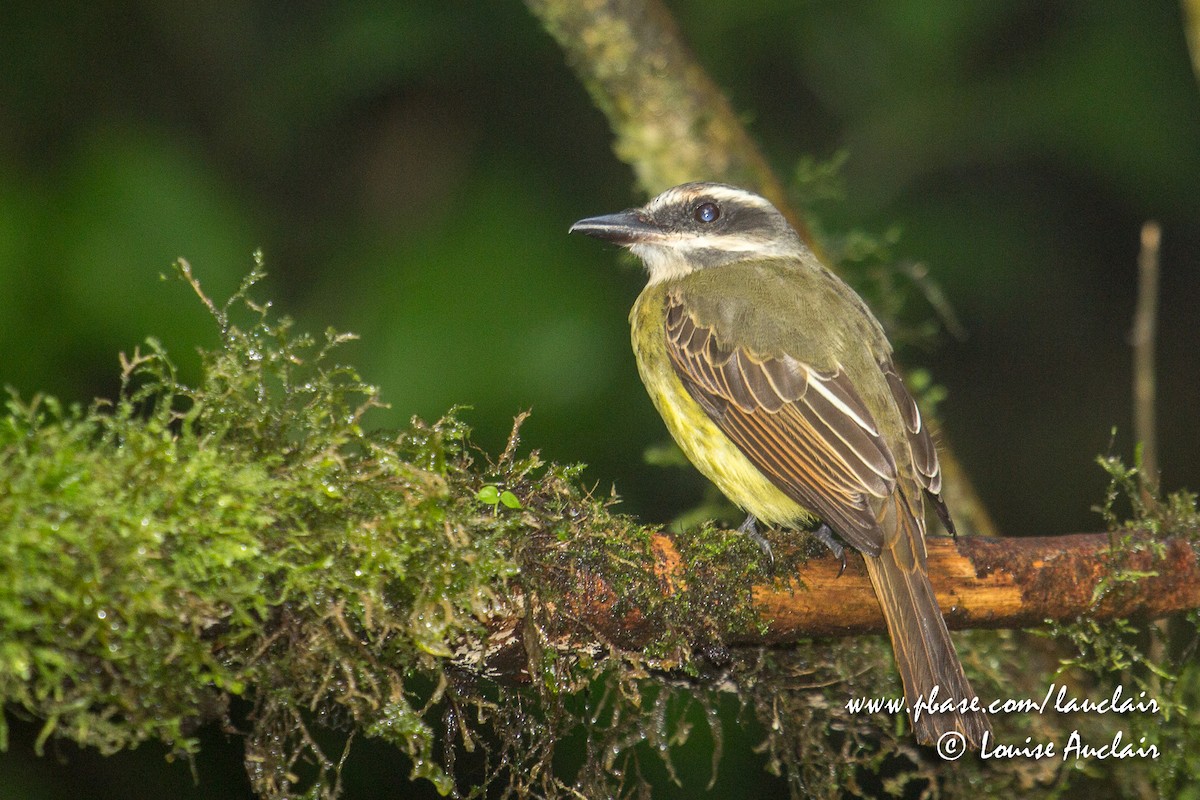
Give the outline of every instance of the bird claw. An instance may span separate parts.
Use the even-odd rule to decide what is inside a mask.
[[[840,560],[840,567],[836,577],[841,577],[845,570],[847,563],[844,546],[836,540],[834,532],[828,525],[823,522],[811,533],[822,543]],[[749,513],[742,524],[737,528],[738,532],[748,535],[757,545],[773,566],[775,561],[770,543],[758,530],[756,517]]]
[[[746,519],[739,527],[736,531],[747,535],[755,542],[763,553],[768,559],[773,568],[775,561],[770,543],[766,539],[757,529],[757,518],[753,515],[747,515]]]
[[[847,564],[845,552],[845,547],[834,538],[834,533],[828,525],[822,522],[812,533],[818,540],[828,547],[835,556],[840,559],[840,567],[836,577],[841,577],[845,570]]]

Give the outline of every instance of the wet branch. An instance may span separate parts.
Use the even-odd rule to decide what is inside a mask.
[[[948,537],[931,537],[928,542],[930,576],[950,629],[1018,629],[1078,619],[1157,618],[1200,606],[1200,561],[1193,546],[1184,539],[1155,540],[1143,532],[1019,538],[963,537],[956,542]],[[791,574],[765,578],[751,588],[760,623],[724,632],[725,645],[779,645],[811,637],[836,637],[885,632],[884,620],[860,556],[851,555],[844,573],[839,576],[840,561],[831,556],[808,559]],[[562,625],[553,645],[564,650],[617,645],[633,651],[663,635],[657,623],[638,609],[626,607],[603,574],[579,574],[574,590],[562,599]],[[486,671],[512,675],[524,669],[520,614],[493,619],[493,629],[509,633],[494,637],[485,657]],[[671,537],[661,533],[653,538],[654,576],[662,594],[688,592],[683,560]],[[783,564],[790,560],[785,548],[777,548]]]

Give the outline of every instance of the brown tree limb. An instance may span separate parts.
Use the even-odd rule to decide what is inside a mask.
[[[1142,532],[1021,538],[933,537],[927,540],[930,576],[950,629],[1017,629],[1078,619],[1157,618],[1200,606],[1200,558],[1187,539],[1156,540]],[[860,556],[849,553],[846,569],[839,577],[840,561],[831,555],[806,560],[792,575],[762,581],[750,589],[759,619],[723,633],[724,645],[781,645],[812,637],[837,637],[886,632],[884,620]],[[622,608],[620,595],[604,575],[589,572],[576,575],[559,616],[567,622],[554,634],[554,646],[574,652],[614,645],[629,651],[637,651],[663,633],[654,619],[637,608]],[[488,673],[513,675],[524,668],[520,612],[493,620],[493,630],[506,632],[493,637],[484,660]],[[660,533],[653,538],[654,576],[662,595],[689,591],[682,558],[671,537]],[[790,561],[786,546],[776,546],[782,564]]]
[[[995,629],[1032,627],[1048,621],[1065,622],[1086,615],[1093,619],[1141,617],[1155,619],[1177,611],[1200,607],[1200,561],[1192,544],[1179,538],[1156,544],[1148,534],[1134,533],[1126,541],[1123,534],[1087,534],[1051,537],[1005,538],[965,537],[955,541],[945,536],[927,539],[930,577],[950,629]],[[883,618],[860,558],[855,558],[840,578],[836,575],[839,563],[830,557],[808,562],[802,572],[783,590],[756,586],[755,599],[768,623],[767,642],[784,642],[800,636],[830,636],[885,632]],[[1113,581],[1118,573],[1142,575],[1137,581]]]

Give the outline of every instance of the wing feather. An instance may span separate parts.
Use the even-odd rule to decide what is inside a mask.
[[[948,509],[941,495],[942,483],[941,469],[932,435],[923,420],[918,405],[900,377],[893,363],[889,359],[880,362],[880,369],[884,374],[893,397],[900,410],[906,426],[907,438],[918,480],[933,504],[936,512],[948,532],[954,534],[955,528]]]
[[[819,371],[788,355],[767,357],[724,344],[715,330],[694,320],[677,296],[668,295],[665,330],[669,357],[684,386],[723,431],[764,475],[798,504],[818,515],[854,547],[877,556],[883,539],[873,506],[893,493],[897,479],[896,461],[868,409],[844,370]]]

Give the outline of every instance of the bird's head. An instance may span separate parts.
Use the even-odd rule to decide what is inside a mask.
[[[577,221],[569,230],[626,246],[645,263],[652,283],[689,274],[694,271],[746,260],[797,258],[805,252],[805,246],[783,216],[769,201],[754,193],[726,184],[698,182],[683,184],[669,189],[651,200],[643,207]]]

